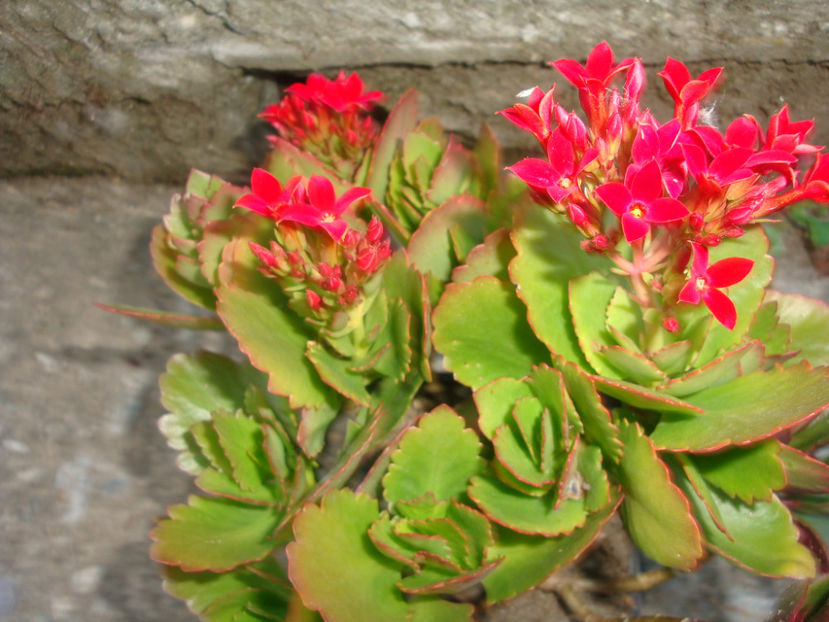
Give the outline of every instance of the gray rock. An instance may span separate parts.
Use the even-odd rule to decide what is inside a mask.
[[[584,59],[592,45],[605,38],[623,55],[639,55],[651,66],[651,80],[667,54],[692,63],[694,71],[711,64],[726,64],[730,75],[719,108],[723,121],[747,111],[765,118],[785,101],[791,102],[794,116],[814,116],[829,124],[827,33],[829,29],[829,7],[824,2],[723,2],[604,0],[576,3],[561,0],[477,2],[471,0],[367,3],[360,0],[246,0],[231,3],[224,0],[6,0],[0,10],[0,175],[107,173],[137,180],[181,180],[192,166],[241,181],[263,154],[268,127],[254,118],[266,104],[278,99],[279,89],[314,70],[361,69],[372,87],[388,91],[391,101],[411,85],[424,91],[425,111],[445,118],[448,128],[469,135],[496,111],[510,105],[517,90],[533,84],[549,85],[557,77],[541,63],[564,56]],[[526,144],[501,121],[495,124],[507,147]],[[826,143],[829,129],[817,136]]]

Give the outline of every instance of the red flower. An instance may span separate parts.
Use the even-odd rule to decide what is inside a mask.
[[[543,145],[549,136],[551,127],[554,105],[554,86],[546,93],[536,86],[530,91],[528,104],[517,103],[512,107],[499,112],[516,126],[533,134]]]
[[[706,97],[714,87],[722,72],[723,68],[712,68],[699,75],[696,79],[692,79],[689,71],[683,63],[668,56],[664,69],[658,75],[662,77],[666,88],[675,103],[675,109],[674,116],[681,121],[684,129],[695,123],[699,113],[699,102]]]
[[[679,293],[678,300],[696,305],[702,300],[717,320],[727,328],[731,330],[735,326],[737,317],[734,303],[719,289],[734,285],[744,279],[752,269],[754,262],[746,258],[736,257],[725,258],[709,266],[708,261],[708,248],[696,242],[690,242],[693,249],[693,257],[689,280]]]
[[[683,203],[674,198],[662,197],[663,185],[661,172],[655,160],[651,160],[639,169],[629,168],[625,183],[611,182],[596,188],[595,192],[621,220],[622,228],[625,238],[630,243],[642,238],[648,233],[650,224],[660,224],[679,221],[689,214]]]
[[[577,178],[584,168],[596,158],[599,153],[594,149],[588,150],[580,160],[576,160],[576,154],[572,144],[559,128],[552,133],[547,144],[548,161],[535,158],[525,158],[507,169],[514,173],[526,183],[535,189],[547,192],[554,203],[559,203],[577,189]]]
[[[252,171],[251,180],[252,192],[239,197],[235,205],[244,207],[276,221],[280,220],[280,209],[290,202],[295,194],[300,181],[298,177],[291,179],[284,189],[278,180],[266,170],[257,167]]]
[[[307,102],[317,101],[325,104],[339,112],[344,112],[355,109],[370,111],[376,102],[382,100],[383,94],[377,90],[363,93],[364,83],[357,73],[353,73],[347,76],[342,70],[334,80],[330,80],[322,75],[314,73],[310,75],[305,83],[295,83],[285,90]]]
[[[314,174],[308,182],[305,200],[289,203],[280,215],[280,219],[298,223],[311,227],[324,229],[336,242],[342,240],[348,229],[346,222],[340,219],[341,214],[354,202],[365,197],[371,193],[371,189],[362,187],[354,187],[345,192],[340,198],[336,198],[333,185],[328,178]]]
[[[597,95],[606,90],[610,82],[616,74],[630,67],[633,63],[633,59],[626,59],[615,66],[613,53],[607,42],[603,41],[591,51],[584,66],[572,59],[560,59],[549,63],[561,72],[564,77],[581,91],[583,90]]]

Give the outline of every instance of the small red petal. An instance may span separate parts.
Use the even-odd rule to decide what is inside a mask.
[[[543,188],[558,182],[560,178],[560,176],[547,161],[536,158],[526,158],[507,168],[526,183],[532,186]]]
[[[711,286],[717,288],[728,287],[742,281],[750,272],[754,264],[752,260],[740,257],[731,257],[720,260],[708,267],[708,274]]]
[[[644,237],[648,232],[650,228],[648,224],[642,219],[636,217],[629,213],[623,214],[621,219],[623,232],[627,242],[634,242]]]
[[[274,176],[264,169],[258,168],[254,168],[251,177],[251,185],[253,192],[267,202],[272,204],[279,202],[282,189],[281,185]]]
[[[700,293],[696,285],[696,279],[693,278],[687,282],[678,295],[678,301],[684,302],[696,305],[699,304],[701,297]]]
[[[648,222],[655,223],[666,223],[678,221],[688,216],[689,212],[683,203],[676,199],[672,198],[660,198],[651,202],[648,206],[645,218]]]
[[[734,328],[737,319],[736,310],[733,302],[723,293],[717,289],[713,288],[707,288],[702,294],[703,301],[714,316],[720,323],[730,330]]]
[[[337,215],[341,214],[346,209],[354,202],[363,198],[371,194],[372,190],[373,189],[361,187],[354,187],[345,192],[335,203],[333,212]]]
[[[662,195],[662,176],[659,166],[655,160],[651,159],[638,171],[634,174],[630,180],[629,188],[634,199],[648,203]]]
[[[273,211],[267,202],[255,194],[250,193],[242,196],[238,199],[235,205],[247,208],[264,216],[269,217],[273,217]]]
[[[625,185],[617,182],[611,182],[597,187],[595,190],[596,194],[600,197],[615,214],[620,217],[626,213],[633,201],[631,193]]]
[[[308,182],[307,187],[310,202],[316,207],[324,212],[329,212],[333,211],[335,202],[335,193],[331,181],[325,177],[318,175],[313,175]]]

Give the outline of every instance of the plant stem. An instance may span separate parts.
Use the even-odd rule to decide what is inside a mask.
[[[598,592],[608,594],[622,594],[648,590],[674,577],[677,573],[673,568],[661,567],[631,576],[604,579],[570,578],[559,578],[554,575],[541,584],[541,589],[558,592],[564,586],[590,592]]]

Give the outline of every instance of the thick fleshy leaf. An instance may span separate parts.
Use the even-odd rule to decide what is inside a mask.
[[[611,494],[611,500],[603,509],[588,516],[583,526],[566,535],[550,538],[539,536],[532,536],[502,529],[497,532],[496,542],[490,549],[490,555],[504,558],[500,565],[483,580],[488,602],[493,603],[508,599],[537,585],[559,568],[574,561],[593,541],[601,528],[615,511],[620,497],[619,493],[614,489]]]
[[[193,330],[224,330],[224,325],[216,316],[194,316],[163,311],[159,310],[122,305],[103,305],[96,302],[96,306],[104,310],[122,315],[136,318],[175,328],[185,328]]]
[[[809,369],[803,364],[788,368],[777,368],[767,372],[758,370],[722,385],[698,392],[686,398],[688,403],[706,411],[701,415],[679,415],[661,418],[650,437],[659,449],[706,452],[715,450],[730,444],[742,445],[766,438],[805,419],[824,408],[829,402],[829,385],[826,368]]]
[[[160,379],[162,405],[170,412],[159,419],[159,427],[165,436],[170,447],[181,452],[176,463],[186,472],[196,475],[205,467],[204,462],[195,455],[190,429],[196,422],[210,421],[212,412],[221,411],[233,412],[244,407],[246,389],[253,384],[263,383],[265,377],[248,365],[241,365],[224,356],[207,352],[201,352],[195,355],[175,354],[168,362],[166,371]]]
[[[435,348],[445,356],[446,367],[453,372],[458,380],[474,389],[496,378],[504,376],[518,378],[528,375],[533,365],[550,360],[547,348],[536,338],[526,321],[524,307],[515,295],[513,287],[493,277],[482,276],[469,283],[449,283],[433,315]]]
[[[583,354],[594,370],[602,376],[614,378],[622,378],[613,364],[608,364],[600,352],[601,347],[615,345],[615,341],[606,328],[606,317],[604,312],[598,312],[607,309],[616,292],[616,285],[605,276],[595,271],[573,279],[569,283],[569,307],[576,335]]]
[[[777,302],[767,300],[770,290],[767,290],[764,302],[758,310],[748,332],[748,337],[762,342],[767,356],[774,356],[788,354],[791,349],[789,345],[790,341],[790,327],[786,324],[780,322],[777,313]]]
[[[409,331],[410,339],[408,345],[411,350],[411,366],[415,369],[419,369],[423,378],[427,380],[431,379],[431,370],[429,363],[431,352],[431,305],[425,277],[412,266],[404,252],[398,252],[389,260],[383,271],[383,288],[389,301],[401,300],[410,314]]]
[[[348,189],[348,184],[340,179],[336,172],[327,167],[313,155],[306,151],[299,149],[283,138],[274,135],[272,142],[273,149],[266,157],[263,168],[284,184],[291,178],[299,175],[308,178],[314,175],[323,175],[333,183],[335,192],[339,194]]]
[[[198,306],[211,310],[215,309],[216,302],[213,290],[204,280],[200,272],[198,263],[189,258],[185,257],[171,247],[167,240],[169,235],[162,225],[158,225],[153,229],[150,247],[151,254],[155,269],[167,285],[174,291],[188,301]],[[185,259],[189,264],[188,269],[196,271],[191,274],[190,278],[182,274]]]
[[[247,354],[254,366],[268,374],[270,391],[288,397],[292,407],[317,407],[336,404],[339,398],[319,377],[311,362],[305,356],[307,342],[312,338],[302,321],[287,308],[284,296],[275,284],[258,273],[254,266],[256,262],[245,240],[230,242],[224,251],[220,272],[220,284],[217,289],[219,315],[238,342],[241,350]]]
[[[409,429],[403,437],[398,448],[391,456],[391,463],[383,482],[385,499],[393,506],[398,501],[418,498],[427,493],[431,493],[437,501],[453,499],[463,494],[470,478],[482,470],[483,462],[479,456],[480,444],[475,433],[464,426],[463,419],[447,406],[442,405],[419,419],[416,427]]]
[[[580,474],[572,481],[584,483],[575,490],[566,490],[565,498],[559,499],[554,493],[543,496],[528,496],[502,483],[499,479],[489,476],[474,477],[469,488],[469,495],[489,518],[498,523],[521,533],[554,536],[564,533],[570,533],[585,522],[590,512],[601,508],[608,500],[609,489],[606,475],[601,468],[601,454],[597,447],[581,447],[578,451],[576,468]]]
[[[618,345],[635,353],[641,353],[640,343],[642,331],[644,327],[641,308],[632,298],[627,290],[620,286],[616,288],[606,311],[606,329],[612,334]]]
[[[485,204],[475,197],[464,195],[452,197],[426,214],[416,231],[412,234],[407,248],[411,262],[422,273],[432,272],[440,281],[448,281],[452,271],[465,257],[455,257],[450,237],[450,229],[460,227],[479,243],[483,241],[486,222]]]
[[[600,355],[615,368],[621,378],[641,385],[652,386],[661,380],[665,380],[665,374],[649,359],[643,355],[618,346],[603,346],[600,351]]]
[[[690,456],[700,474],[712,485],[731,497],[736,497],[750,504],[756,499],[770,501],[773,491],[783,488],[786,482],[783,464],[778,456],[780,452],[780,443],[774,440],[769,440],[750,447],[730,449],[716,454]]]
[[[559,503],[557,508],[555,496],[551,495],[540,497],[528,496],[504,484],[496,477],[474,477],[469,489],[469,495],[487,516],[493,521],[518,532],[528,534],[538,534],[550,537],[571,532],[585,523],[587,516],[583,502],[575,500],[566,500]]]
[[[658,388],[671,395],[681,398],[731,381],[740,376],[757,370],[764,359],[764,348],[762,343],[755,341],[730,351],[703,367],[692,371],[684,376],[674,379]]]
[[[374,190],[374,196],[380,198],[384,197],[388,183],[389,168],[399,143],[407,133],[414,128],[417,121],[417,93],[413,90],[408,90],[394,106],[385,123],[381,133],[375,145],[367,178],[366,185]]]
[[[799,581],[790,586],[783,595],[775,608],[775,612],[768,622],[821,622],[829,617],[829,575],[824,575],[813,581]]]
[[[537,337],[554,353],[585,368],[587,364],[572,326],[568,304],[568,282],[573,278],[586,274],[592,270],[607,270],[608,263],[605,257],[585,253],[580,247],[581,235],[563,218],[533,205],[519,213],[519,221],[511,236],[518,255],[510,262],[510,273],[518,288],[518,295],[527,307],[527,316]]]
[[[786,445],[781,445],[779,456],[784,468],[787,487],[813,492],[829,492],[829,465]]]
[[[168,566],[164,568],[164,590],[179,599],[185,600],[190,611],[208,622],[231,620],[243,622],[257,622],[263,619],[250,612],[250,608],[257,609],[265,608],[275,616],[284,616],[293,591],[282,569],[275,561],[267,560],[248,566],[241,566],[230,572],[219,573],[205,572],[184,572],[179,568]],[[231,608],[231,602],[237,605],[235,611]]]
[[[320,343],[313,341],[308,341],[306,355],[313,365],[323,382],[341,394],[350,399],[359,405],[369,406],[371,398],[365,386],[366,378],[363,374],[350,370],[350,361],[335,356]]]
[[[187,505],[175,505],[168,509],[170,518],[162,519],[149,534],[154,542],[150,550],[150,556],[156,561],[169,565],[179,566],[184,571],[192,572],[209,570],[215,572],[223,572],[241,564],[261,560],[279,544],[271,536],[281,517],[273,508],[269,507],[242,504],[231,500],[190,496]]]
[[[651,359],[662,371],[670,376],[674,376],[686,370],[694,353],[693,348],[693,343],[689,340],[682,340],[667,345],[652,353]]]
[[[728,535],[718,528],[702,501],[684,477],[678,477],[678,482],[694,508],[695,515],[705,536],[707,546],[738,565],[763,575],[802,578],[812,577],[815,573],[815,561],[807,548],[798,542],[798,533],[793,523],[791,515],[776,496],[771,502],[757,501],[750,505],[738,500],[729,498],[715,489],[710,489],[708,496],[716,505],[717,512]]]
[[[616,462],[622,454],[622,446],[619,440],[618,431],[612,422],[610,414],[603,404],[594,384],[594,377],[587,376],[577,365],[560,359],[555,362],[556,366],[562,373],[568,393],[572,399],[584,428],[584,432],[587,440],[601,448],[604,454]]]
[[[508,230],[502,228],[488,235],[482,243],[472,249],[467,255],[464,263],[453,270],[451,280],[455,282],[470,282],[479,276],[490,275],[504,281],[509,281],[508,265],[515,255],[515,251],[510,240]]]
[[[659,458],[652,443],[643,433],[638,424],[620,420],[618,425],[620,436],[624,445],[624,453],[620,462],[617,475],[625,494],[622,504],[622,515],[629,533],[636,544],[649,557],[661,564],[678,569],[689,570],[696,566],[703,553],[701,535],[697,524],[692,516],[688,501],[671,479],[669,469]]]
[[[795,294],[786,294],[771,290],[767,290],[765,301],[776,301],[779,320],[791,327],[791,339],[789,348],[799,352],[790,362],[806,360],[813,365],[829,365],[829,340],[826,336],[829,323],[829,305],[822,301]]]
[[[480,387],[475,391],[473,396],[479,415],[478,425],[484,436],[491,440],[497,428],[506,424],[511,416],[513,405],[520,399],[532,396],[533,392],[529,384],[525,381],[507,377],[502,377]]]
[[[378,620],[405,620],[411,609],[396,585],[400,578],[400,565],[393,562],[377,551],[366,533],[379,514],[377,501],[345,489],[332,492],[323,497],[321,506],[307,504],[296,516],[293,526],[295,540],[287,546],[290,579],[295,588],[299,591],[306,606],[322,613],[325,618],[345,622],[364,622],[367,611]]]

